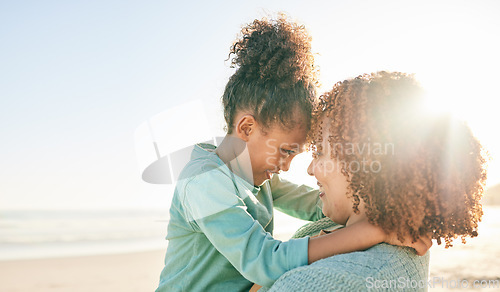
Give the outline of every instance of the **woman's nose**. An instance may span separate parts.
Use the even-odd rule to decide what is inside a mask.
[[[310,176],[314,176],[313,167],[314,169],[314,160],[312,160],[307,169],[307,172]]]

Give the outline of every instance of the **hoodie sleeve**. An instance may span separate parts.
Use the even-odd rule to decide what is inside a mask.
[[[183,201],[186,219],[197,232],[202,232],[219,252],[247,279],[262,286],[270,286],[284,273],[299,266],[308,265],[308,238],[295,239],[285,242],[275,239],[263,229],[259,222],[248,213],[244,198],[250,194],[243,194],[235,186],[231,178],[219,171],[213,170],[202,174],[190,179],[184,186]]]
[[[319,190],[305,185],[298,185],[284,179],[275,174],[272,178],[270,182],[273,199],[274,207],[280,211],[291,216],[304,220],[311,221],[316,221],[326,216],[322,212],[322,203],[319,197]]]

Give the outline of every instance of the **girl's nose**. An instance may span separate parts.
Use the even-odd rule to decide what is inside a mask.
[[[280,169],[286,172],[287,171],[289,170],[291,163],[293,157],[289,157],[283,160],[282,161]]]

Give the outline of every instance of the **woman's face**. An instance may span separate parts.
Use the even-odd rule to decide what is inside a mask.
[[[342,165],[343,164],[336,159],[331,159],[331,150],[330,143],[328,143],[328,129],[323,129],[323,141],[321,144],[322,148],[321,152],[317,152],[313,153],[313,159],[308,168],[308,174],[313,176],[317,179],[320,192],[319,196],[323,203],[323,213],[335,222],[339,224],[345,225],[350,217],[353,213],[353,204],[352,199],[347,196],[348,187],[349,183],[346,176],[341,171]],[[329,123],[323,123],[324,125]]]

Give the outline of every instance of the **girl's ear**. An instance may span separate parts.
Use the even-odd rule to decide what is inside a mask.
[[[256,126],[256,122],[255,118],[251,115],[247,114],[247,115],[242,116],[235,126],[235,132],[237,136],[241,139],[246,142],[249,140],[249,136],[253,134],[255,132]]]

